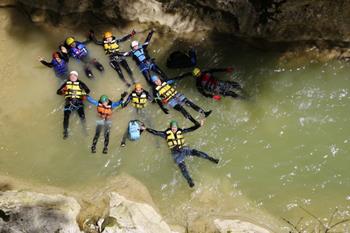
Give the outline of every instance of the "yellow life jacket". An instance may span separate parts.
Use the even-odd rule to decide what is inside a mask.
[[[156,90],[159,94],[163,102],[166,103],[177,94],[177,91],[175,89],[165,82],[163,82],[162,85],[156,87]]]
[[[86,92],[84,90],[80,88],[80,82],[78,81],[75,82],[69,81],[66,82],[65,94],[65,98],[82,99],[86,94]]]
[[[181,130],[176,130],[178,131],[174,134],[171,130],[172,129],[168,129],[166,132],[166,138],[168,146],[171,149],[177,146],[177,147],[181,148],[184,145],[185,141]]]
[[[131,95],[132,99],[131,100],[132,106],[134,106],[136,108],[141,109],[145,107],[147,103],[147,96],[145,92],[142,92],[140,96],[138,96],[136,92],[132,92]]]
[[[118,43],[117,43],[115,38],[110,42],[108,42],[104,40],[103,43],[104,43],[103,47],[104,45],[104,49],[106,54],[110,54],[116,52],[120,51],[119,50],[119,46]]]

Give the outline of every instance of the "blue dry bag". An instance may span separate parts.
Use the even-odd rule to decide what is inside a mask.
[[[128,127],[129,138],[131,141],[135,141],[140,139],[140,127],[137,121],[130,121]]]

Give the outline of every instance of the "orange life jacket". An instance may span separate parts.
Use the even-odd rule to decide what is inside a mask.
[[[107,120],[111,118],[112,112],[112,110],[111,105],[104,106],[103,104],[99,103],[97,107],[97,111],[99,116],[102,118]]]

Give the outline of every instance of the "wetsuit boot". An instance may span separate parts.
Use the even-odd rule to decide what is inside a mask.
[[[94,78],[94,76],[91,70],[87,65],[84,69],[84,71],[87,77],[90,78]]]
[[[210,111],[204,112],[204,116],[207,118],[212,112],[212,110],[208,110]]]
[[[67,139],[68,137],[68,131],[66,128],[63,132],[63,139]]]
[[[184,176],[188,183],[188,184],[191,188],[194,187],[195,184],[194,183],[188,172],[188,171],[184,162],[182,162],[178,164],[179,167],[183,176]]]
[[[93,64],[96,68],[97,69],[101,72],[105,71],[104,70],[104,68],[102,64],[100,63],[95,59],[93,59]]]

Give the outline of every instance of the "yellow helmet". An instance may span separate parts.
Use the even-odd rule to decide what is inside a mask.
[[[75,42],[74,38],[72,37],[68,37],[65,42],[67,42],[65,43],[69,46]]]
[[[104,33],[104,38],[108,38],[113,36],[111,32],[108,31]]]
[[[135,89],[142,89],[142,85],[140,83],[136,83],[135,85]]]
[[[196,77],[199,77],[201,73],[201,70],[198,68],[194,68],[193,72],[192,70],[192,75]]]

